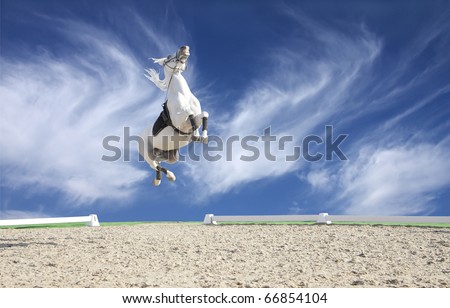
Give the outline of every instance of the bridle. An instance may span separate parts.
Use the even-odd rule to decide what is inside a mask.
[[[177,69],[177,64],[180,62],[184,64],[187,62],[182,62],[182,60],[175,55],[175,56],[169,58],[165,60],[164,59],[163,65],[168,67],[174,71]],[[174,62],[175,59],[175,66],[173,67],[170,66],[169,63]]]
[[[181,58],[180,58],[176,55],[164,60],[163,65],[163,67],[167,66],[168,68],[172,69],[172,73],[167,87],[167,91],[169,89],[172,79],[176,69],[177,69],[177,64],[180,62],[184,64],[186,64],[186,59],[185,62],[182,62]],[[170,66],[169,63],[174,62],[175,59],[175,66],[173,67]],[[167,98],[167,93],[166,95],[166,100]]]

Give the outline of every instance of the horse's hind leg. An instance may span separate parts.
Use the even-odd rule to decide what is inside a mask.
[[[144,153],[144,158],[151,168],[155,170],[156,172],[156,177],[152,182],[154,186],[159,186],[161,182],[162,177],[161,174],[161,170],[158,169],[161,168],[158,161],[154,160],[155,158],[154,156],[150,157],[147,152]]]
[[[158,166],[156,171],[163,172],[170,181],[175,181],[176,179],[176,178],[173,172],[172,172],[167,169],[160,166]]]
[[[156,170],[156,177],[153,181],[153,185],[155,186],[159,186],[161,182],[162,177],[161,172],[160,170]]]

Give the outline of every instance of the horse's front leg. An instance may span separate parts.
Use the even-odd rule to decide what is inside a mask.
[[[208,119],[209,115],[208,112],[203,112],[201,113],[195,117],[192,115],[188,116],[193,130],[192,140],[195,141],[201,141],[202,143],[207,144],[208,142]],[[202,134],[200,137],[199,128],[201,125],[202,127]]]
[[[200,125],[196,124],[199,122],[196,116],[195,118],[193,114],[191,114],[190,116],[189,114],[189,119],[192,129],[193,133],[192,134],[192,141],[196,142],[200,141],[200,137],[199,128]]]
[[[202,131],[201,142],[205,144],[209,143],[208,142],[208,131],[207,133],[208,127],[208,119],[209,115],[208,112],[203,111],[200,115],[202,119]]]

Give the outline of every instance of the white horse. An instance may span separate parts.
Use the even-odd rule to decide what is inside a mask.
[[[159,186],[161,182],[161,172],[165,174],[169,180],[175,181],[176,177],[173,173],[160,165],[161,162],[174,163],[179,160],[178,149],[187,145],[192,141],[201,141],[204,143],[208,143],[207,125],[208,113],[201,110],[201,106],[199,101],[192,93],[185,79],[181,74],[187,67],[187,60],[190,55],[189,46],[181,46],[175,55],[170,55],[165,58],[151,59],[156,63],[164,67],[164,80],[159,80],[159,73],[152,69],[146,69],[146,77],[151,81],[160,89],[167,92],[166,101],[163,106],[163,110],[158,118],[152,127],[148,127],[143,133],[144,147],[139,149],[139,153],[156,173],[156,177],[153,182],[154,186]],[[202,134],[200,137],[199,128],[202,125]]]

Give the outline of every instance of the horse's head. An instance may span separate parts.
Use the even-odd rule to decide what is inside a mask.
[[[159,63],[164,66],[166,75],[169,74],[181,72],[185,71],[187,67],[187,60],[190,55],[190,53],[189,46],[181,46],[177,51],[175,55],[168,55],[165,59],[161,59],[154,61]]]
[[[190,54],[189,46],[181,46],[177,51],[175,55],[169,55],[165,58],[151,58],[154,62],[164,67],[164,81],[159,80],[159,74],[153,69],[147,69],[145,76],[162,90],[166,90],[170,82],[168,82],[172,77],[173,74],[179,74],[187,69],[187,60]]]
[[[181,46],[178,50],[176,54],[176,57],[180,62],[185,63],[190,55],[190,53],[189,46]]]

